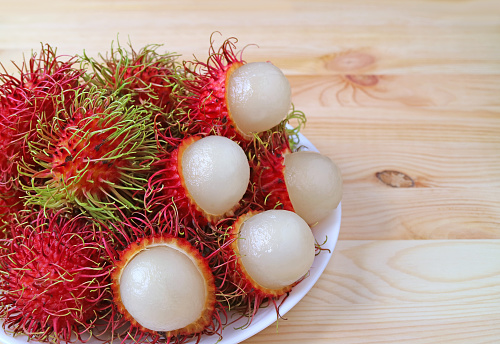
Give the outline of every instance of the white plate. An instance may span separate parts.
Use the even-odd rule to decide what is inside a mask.
[[[291,291],[285,301],[281,303],[282,298],[276,302],[281,305],[279,309],[281,316],[285,315],[288,311],[296,305],[308,292],[312,288],[323,272],[330,259],[336,244],[339,234],[341,218],[341,203],[336,210],[328,217],[313,227],[313,233],[318,243],[324,243],[323,248],[330,250],[330,252],[323,250],[320,254],[316,256],[313,264],[310,270],[310,274]],[[199,344],[235,344],[247,339],[276,322],[277,316],[274,306],[271,305],[258,311],[250,325],[244,329],[238,329],[246,324],[247,319],[242,319],[227,326],[222,333],[222,340],[218,341],[218,336],[202,336]],[[13,337],[4,333],[0,328],[0,342],[6,344],[28,344],[27,336],[21,336]],[[302,134],[299,134],[300,142],[300,146],[305,146],[309,151],[318,151]],[[102,343],[101,341],[91,340],[87,344],[97,344]],[[186,343],[194,343],[194,341],[190,341]],[[281,319],[278,322],[287,320]],[[236,319],[238,315],[234,315]]]

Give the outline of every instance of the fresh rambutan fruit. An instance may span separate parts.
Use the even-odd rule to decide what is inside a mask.
[[[240,305],[245,315],[249,316],[251,320],[263,302],[268,299],[278,307],[274,302],[277,298],[289,292],[306,275],[314,260],[316,248],[314,237],[310,228],[302,218],[293,212],[285,210],[270,210],[262,212],[251,211],[240,216],[226,229],[229,246],[224,249],[229,257],[238,257],[231,261],[229,284],[230,288],[234,285],[245,292],[241,295],[244,300]]]
[[[94,324],[108,308],[111,295],[110,284],[110,266],[105,259],[107,256],[94,224],[82,217],[67,218],[61,213],[39,211],[21,219],[17,218],[10,224],[11,238],[0,240],[0,290],[0,318],[3,322],[3,328],[14,335],[25,335],[31,340],[55,343],[72,342],[76,340],[84,340],[91,336]]]
[[[117,208],[133,210],[142,208],[143,193],[150,173],[150,166],[157,151],[152,122],[146,112],[139,108],[127,106],[130,96],[121,97],[116,99],[105,94],[105,90],[91,88],[90,90],[79,92],[68,111],[60,111],[52,123],[36,128],[43,141],[38,144],[34,143],[30,145],[36,164],[32,167],[25,164],[23,174],[32,177],[31,184],[23,186],[29,193],[28,202],[47,208],[59,208],[66,207],[79,209],[98,219],[109,219],[115,215]]]
[[[184,139],[175,151],[163,153],[154,164],[157,171],[149,180],[146,205],[148,209],[158,211],[158,217],[162,217],[162,211],[175,205],[182,223],[188,225],[203,226],[209,223],[214,223],[225,216],[231,215],[235,209],[239,207],[239,203],[243,196],[248,186],[250,170],[247,158],[242,148],[232,140],[222,136],[192,136]]]
[[[303,218],[311,226],[323,219],[337,207],[342,197],[342,177],[340,171],[333,161],[326,156],[316,152],[301,150],[293,152],[290,145],[291,141],[288,137],[292,130],[282,126],[281,130],[270,130],[254,138],[253,142],[248,148],[249,161],[251,168],[251,181],[249,189],[245,196],[245,200],[259,206],[254,209],[261,209],[265,210],[278,209],[293,211]]]
[[[318,152],[306,151],[299,151],[284,156],[284,163],[285,167],[284,171],[286,187],[295,212],[303,218],[308,224],[313,225],[327,216],[337,207],[341,200],[342,196],[343,182],[341,172],[337,165],[328,157]]]
[[[114,262],[114,269],[112,275],[112,285],[115,316],[109,326],[113,335],[125,341],[130,340],[136,343],[157,342],[164,337],[167,343],[183,343],[190,338],[199,338],[203,334],[220,336],[225,316],[225,310],[217,299],[220,292],[219,286],[223,284],[228,272],[229,262],[221,262],[223,255],[219,242],[220,238],[194,229],[182,226],[178,221],[175,210],[171,207],[172,212],[163,222],[153,223],[144,216],[139,216],[112,223],[113,228],[110,232],[115,233],[116,239],[108,246],[108,251]]]
[[[0,165],[2,176],[2,182],[6,188],[20,188],[19,181],[18,167],[21,162],[33,163],[33,159],[29,151],[28,142],[38,142],[39,138],[36,129],[38,123],[51,120],[62,107],[67,107],[72,101],[76,90],[83,87],[79,80],[84,71],[74,67],[75,61],[73,57],[58,56],[55,49],[46,44],[37,56],[34,52],[30,58],[17,68],[17,76],[6,73],[0,74],[0,148],[4,154],[0,158]],[[56,97],[64,100],[59,102],[53,101]],[[28,182],[30,178],[25,178]]]
[[[177,85],[176,72],[176,59],[178,55],[171,53],[158,54],[159,45],[147,45],[136,52],[130,43],[130,51],[128,51],[118,43],[116,48],[112,46],[109,55],[104,56],[100,55],[102,63],[84,54],[82,61],[86,67],[90,66],[92,73],[87,73],[85,77],[89,82],[119,95],[131,95],[130,102],[134,105],[152,105],[158,110],[166,114],[172,110],[174,103],[170,96],[173,89]]]
[[[262,132],[279,124],[289,113],[291,105],[291,94],[289,82],[280,70],[269,62],[246,63],[235,50],[235,44],[237,40],[233,38],[225,41],[216,52],[212,41],[207,62],[196,60],[191,63],[185,63],[185,78],[182,90],[186,93],[179,96],[180,105],[184,108],[187,115],[179,121],[187,127],[187,131],[192,134],[196,132],[226,136],[242,144],[252,139],[252,133]]]

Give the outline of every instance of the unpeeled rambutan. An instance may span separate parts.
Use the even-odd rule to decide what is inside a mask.
[[[31,184],[23,187],[30,192],[28,202],[47,208],[78,208],[98,219],[108,219],[114,216],[117,208],[134,210],[142,208],[143,193],[150,173],[150,166],[157,152],[152,123],[150,116],[139,108],[127,105],[130,96],[115,98],[106,95],[104,90],[93,88],[79,92],[67,112],[61,110],[50,124],[43,124],[36,129],[42,139],[40,143],[29,144],[37,164],[33,166],[25,165],[23,171],[26,176],[32,177]]]
[[[42,211],[17,219],[10,224],[11,238],[0,240],[0,290],[0,317],[3,321],[3,328],[15,335],[22,334],[27,335],[30,340],[56,342],[69,342],[85,339],[91,335],[94,323],[108,307],[111,294],[109,286],[110,269],[105,259],[105,252],[94,224],[82,217],[68,218],[61,213],[46,212],[47,218]]]
[[[109,90],[111,94],[116,93],[120,95],[131,95],[130,102],[134,105],[153,105],[157,110],[167,114],[172,110],[174,103],[170,96],[177,83],[176,78],[176,54],[170,53],[158,54],[159,45],[147,45],[136,52],[129,43],[130,51],[128,51],[118,43],[116,49],[112,46],[109,55],[104,56],[100,55],[102,63],[84,54],[82,61],[87,66],[91,66],[92,72],[85,75],[86,79],[91,83],[105,89]]]
[[[18,178],[17,167],[22,160],[29,163],[33,161],[28,148],[28,142],[36,142],[40,139],[37,134],[36,127],[39,122],[50,121],[60,109],[66,107],[72,102],[75,90],[81,89],[83,85],[78,82],[84,71],[74,67],[75,61],[73,57],[58,56],[55,49],[47,45],[41,49],[39,56],[33,53],[29,60],[24,62],[18,69],[18,76],[11,75],[6,73],[0,75],[0,146],[5,154],[0,160],[0,165],[2,169],[2,174],[7,175],[15,182]],[[55,98],[64,100],[56,103]]]

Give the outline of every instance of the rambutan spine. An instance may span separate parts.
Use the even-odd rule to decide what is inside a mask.
[[[110,285],[110,266],[106,260],[105,250],[101,243],[102,237],[95,224],[83,217],[68,218],[61,212],[49,212],[45,214],[40,211],[17,219],[10,224],[11,238],[0,240],[1,261],[0,266],[0,317],[3,321],[3,328],[14,335],[25,334],[31,340],[59,343],[66,343],[86,339],[92,336],[95,322],[107,313],[111,296]]]
[[[78,91],[69,109],[59,111],[51,123],[38,122],[37,131],[41,141],[30,143],[29,147],[34,157],[34,165],[24,164],[21,172],[26,176],[31,177],[31,184],[22,186],[29,194],[27,201],[32,204],[38,204],[47,209],[76,208],[89,214],[96,219],[110,219],[115,216],[117,207],[121,209],[136,210],[142,208],[142,196],[150,171],[150,167],[155,158],[157,148],[154,138],[153,124],[149,115],[141,109],[133,106],[127,106],[130,96],[118,97],[108,96],[104,90],[93,87],[89,90]]]
[[[91,68],[93,73],[86,73],[84,77],[89,82],[101,88],[109,90],[110,94],[131,95],[130,101],[131,105],[152,105],[164,113],[170,112],[173,106],[173,102],[169,96],[177,85],[176,78],[176,70],[179,66],[175,63],[178,55],[174,53],[158,53],[159,44],[150,44],[136,52],[129,41],[129,52],[117,40],[117,46],[112,45],[109,55],[99,55],[101,62],[89,57],[85,53],[80,59],[85,69]]]
[[[198,343],[202,335],[216,335],[220,337],[223,326],[227,321],[225,296],[221,288],[226,283],[230,261],[223,255],[224,244],[219,236],[196,228],[186,226],[179,222],[175,207],[172,205],[168,211],[168,215],[161,219],[151,220],[146,214],[142,215],[138,214],[128,218],[123,215],[122,221],[110,223],[109,232],[114,233],[111,241],[103,240],[109,256],[114,263],[113,282],[114,301],[111,320],[107,326],[114,337],[110,340],[117,340],[124,344],[128,339],[138,343],[149,343],[164,340],[168,343],[177,344],[183,343],[192,338]],[[208,280],[209,295],[199,323],[179,330],[166,332],[150,330],[137,323],[124,308],[120,300],[119,281],[120,275],[130,258],[150,247],[169,245],[170,242],[182,249],[190,255],[194,254],[201,270]]]
[[[33,159],[29,151],[28,142],[39,142],[36,126],[38,122],[44,120],[50,121],[55,115],[59,107],[67,107],[72,101],[72,96],[75,90],[85,87],[80,81],[83,71],[75,67],[75,57],[57,56],[56,49],[47,44],[43,45],[39,54],[33,53],[31,57],[20,66],[16,66],[18,77],[5,72],[0,75],[0,148],[3,153],[0,157],[0,188],[11,197],[21,193],[21,182],[29,182],[29,177],[23,177],[18,173],[19,165],[24,162],[32,163]],[[57,96],[65,101],[56,104],[54,100]]]

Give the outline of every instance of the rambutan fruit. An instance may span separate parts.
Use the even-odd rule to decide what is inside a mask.
[[[243,143],[251,140],[253,133],[267,130],[279,124],[289,113],[291,105],[291,94],[289,82],[281,71],[269,62],[246,63],[234,50],[236,39],[227,39],[216,52],[211,41],[208,62],[195,61],[191,63],[185,63],[185,73],[186,77],[183,83],[186,94],[180,96],[180,104],[185,110],[187,114],[180,122],[184,122],[190,133],[209,133],[229,137],[235,141]]]
[[[250,170],[247,158],[242,148],[232,140],[222,136],[193,136],[183,139],[178,148],[171,152],[165,152],[155,164],[157,171],[150,179],[148,187],[147,202],[148,209],[152,210],[157,209],[160,217],[163,209],[169,209],[173,204],[176,208],[183,224],[191,225],[193,221],[199,226],[215,222],[225,216],[231,215],[238,206],[247,188],[249,181]]]
[[[170,96],[177,83],[175,75],[177,66],[175,61],[178,56],[172,53],[166,53],[162,54],[157,51],[162,45],[147,45],[136,52],[130,43],[130,51],[128,51],[118,43],[116,48],[112,47],[109,55],[104,56],[100,55],[102,63],[83,54],[82,61],[86,66],[91,68],[92,72],[85,75],[86,79],[91,83],[108,90],[112,94],[116,93],[120,95],[131,95],[130,101],[132,105],[152,105],[164,113],[168,113],[172,110],[174,103]]]
[[[316,248],[314,237],[310,228],[302,218],[293,212],[285,210],[268,210],[266,211],[251,211],[238,217],[234,223],[227,228],[227,241],[231,244],[225,249],[227,256],[234,256],[238,259],[232,261],[229,280],[240,289],[244,291],[243,297],[245,301],[242,304],[244,313],[252,319],[263,301],[267,299],[273,302],[279,297],[287,293],[307,274],[314,260]]]
[[[13,221],[13,217],[23,208],[23,196],[26,194],[20,190],[16,190],[8,189],[1,185],[0,186],[0,237],[7,237],[9,234],[6,229],[11,221]]]
[[[107,256],[94,224],[82,217],[67,218],[61,213],[45,212],[40,211],[29,215],[21,219],[17,218],[10,224],[11,238],[0,240],[0,309],[0,318],[3,322],[3,328],[14,335],[25,335],[31,340],[57,343],[84,340],[91,336],[94,324],[108,308],[111,296],[110,283],[110,266],[105,259]]]
[[[110,328],[113,335],[125,341],[130,340],[136,343],[156,342],[165,337],[167,343],[182,343],[191,338],[199,338],[203,334],[212,335],[221,333],[225,311],[217,298],[220,291],[219,287],[228,275],[229,262],[221,262],[223,255],[216,236],[182,226],[178,221],[175,210],[171,207],[172,212],[164,222],[153,223],[145,217],[135,217],[112,223],[116,239],[108,246],[108,251],[114,262],[112,281],[114,316]]]
[[[342,197],[342,177],[340,171],[330,158],[317,152],[303,151],[292,152],[285,132],[275,131],[269,131],[259,137],[255,137],[253,144],[249,146],[249,161],[251,168],[251,181],[249,190],[245,196],[246,199],[251,199],[264,210],[279,209],[293,211],[300,215],[310,226],[323,219],[337,207]]]
[[[284,172],[286,187],[295,212],[303,218],[308,224],[312,225],[323,219],[335,209],[341,201],[342,195],[343,182],[341,172],[335,163],[328,157],[320,153],[309,151],[298,151],[285,156],[285,167]]]
[[[29,60],[24,62],[17,70],[18,76],[11,75],[6,72],[0,75],[0,148],[4,154],[0,158],[0,167],[2,175],[0,183],[9,189],[20,188],[20,178],[29,181],[29,177],[25,178],[19,175],[18,168],[21,162],[33,164],[33,158],[29,151],[28,142],[38,142],[39,138],[36,129],[38,122],[51,121],[60,107],[67,107],[72,101],[75,90],[83,88],[79,80],[84,71],[74,68],[75,61],[73,57],[58,56],[55,49],[47,45],[42,47],[39,55],[33,53]],[[60,102],[53,101],[56,97],[64,100]]]
[[[150,173],[150,167],[157,151],[152,122],[146,112],[139,108],[127,105],[130,96],[121,97],[116,99],[105,94],[105,90],[91,88],[90,90],[79,92],[68,111],[61,111],[49,125],[41,125],[37,130],[43,141],[29,145],[37,163],[33,167],[25,165],[23,173],[32,177],[31,185],[23,186],[29,193],[28,202],[47,208],[59,209],[63,207],[76,208],[86,212],[96,219],[111,219],[116,213],[117,208],[133,210],[142,208],[143,193]]]

